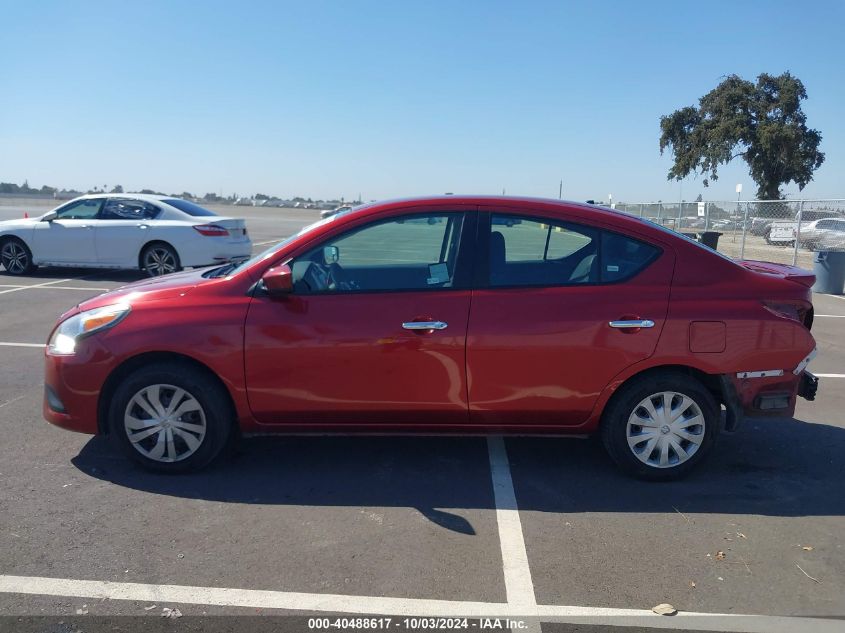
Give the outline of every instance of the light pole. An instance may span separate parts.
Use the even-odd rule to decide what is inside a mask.
[[[737,194],[737,209],[736,207],[733,235],[732,241],[735,242],[736,234],[736,225],[739,214],[740,202],[741,194],[743,186],[740,182],[736,186],[735,190]]]
[[[611,208],[613,208],[613,204],[612,200],[613,198],[612,194],[608,194],[609,205],[607,205]]]

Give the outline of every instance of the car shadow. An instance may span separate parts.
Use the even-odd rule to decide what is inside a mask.
[[[243,439],[230,457],[201,473],[177,476],[151,474],[128,462],[105,437],[93,437],[73,460],[75,467],[89,475],[128,488],[164,495],[232,503],[321,506],[414,507],[435,523],[453,531],[473,534],[473,527],[450,509],[494,509],[486,442],[481,438],[455,437],[373,437],[323,436]],[[542,438],[508,438],[507,447],[518,504],[521,510],[561,513],[597,512],[754,514],[774,516],[845,515],[845,496],[841,492],[842,458],[845,453],[845,428],[788,419],[747,420],[738,433],[720,437],[713,455],[690,476],[679,482],[648,483],[626,477],[613,466],[597,441]]]

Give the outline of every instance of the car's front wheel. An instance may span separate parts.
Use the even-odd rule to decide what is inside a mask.
[[[671,480],[685,476],[713,447],[719,428],[720,409],[712,394],[694,377],[674,372],[661,372],[637,378],[622,387],[609,404],[602,418],[602,439],[607,451],[620,468],[637,477],[653,480]]]
[[[175,250],[169,245],[162,242],[151,244],[145,248],[141,255],[141,266],[150,277],[159,276],[179,271],[182,269],[179,257]]]
[[[0,243],[0,261],[8,274],[17,276],[27,274],[31,272],[36,268],[33,262],[32,254],[28,247],[20,240],[16,238],[8,238]]]
[[[142,368],[129,375],[116,390],[109,409],[110,434],[129,457],[147,469],[160,472],[185,472],[201,469],[217,457],[227,444],[231,435],[233,412],[222,386],[205,372],[183,363],[161,363]]]

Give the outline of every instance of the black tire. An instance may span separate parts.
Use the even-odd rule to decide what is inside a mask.
[[[150,471],[168,473],[194,472],[208,466],[228,446],[233,435],[234,412],[223,386],[209,374],[187,363],[171,362],[153,364],[135,371],[122,381],[112,397],[108,413],[109,430],[112,440],[117,443],[130,459]],[[141,422],[148,422],[152,419],[133,400],[142,393],[148,404],[154,401],[143,391],[156,385],[161,386],[159,405],[169,404],[177,409],[192,398],[199,405],[200,410],[191,410],[164,425],[171,428],[177,423],[188,423],[189,428],[204,426],[204,434],[201,438],[196,432],[185,432],[185,426],[170,431],[168,439],[168,429],[164,430],[164,459],[171,457],[171,441],[175,460],[163,461],[152,458],[142,451],[151,452],[156,442],[161,442],[162,431],[155,431],[145,439],[131,441],[125,421],[126,416],[130,414]],[[172,399],[167,403],[167,393],[174,388],[183,390],[186,396],[174,404]],[[193,449],[185,440],[185,434],[199,440],[199,446]],[[138,430],[144,433],[155,425],[151,424]],[[187,455],[178,457],[180,449]]]
[[[31,251],[23,241],[15,237],[10,237],[0,241],[0,262],[9,275],[19,276],[28,274],[34,271],[38,267],[33,264],[33,260]]]
[[[139,260],[139,264],[149,277],[154,277],[177,272],[182,270],[180,259],[175,249],[167,243],[161,242],[155,242],[146,246],[141,253]]]
[[[652,373],[632,380],[621,387],[608,404],[602,417],[601,430],[603,444],[613,461],[625,472],[638,478],[654,481],[676,480],[685,476],[700,463],[712,449],[718,435],[721,411],[713,395],[696,379],[686,374],[672,371]],[[662,392],[674,392],[690,399],[698,408],[704,421],[703,428],[689,427],[700,441],[699,445],[685,461],[681,461],[680,454],[673,448],[669,449],[679,461],[675,464],[670,463],[665,467],[648,464],[636,455],[628,443],[628,424],[643,401]],[[694,418],[694,410],[689,404],[681,411],[682,399],[671,399],[670,411],[677,402],[678,408],[674,410]],[[652,456],[659,462],[659,447],[663,444],[655,444],[645,459]],[[683,451],[689,450],[692,444],[683,439],[679,444]],[[648,449],[649,443],[645,440],[639,447],[641,457]],[[659,438],[671,431],[662,431],[663,426],[655,430],[655,436]],[[646,428],[640,428],[640,432],[644,432]],[[658,442],[667,443],[658,438]]]

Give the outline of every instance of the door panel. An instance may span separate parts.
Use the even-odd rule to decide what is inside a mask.
[[[623,369],[652,355],[666,316],[675,255],[666,248],[633,278],[623,278],[636,255],[617,250],[598,229],[593,235],[608,252],[617,251],[612,259],[567,266],[573,255],[569,254],[548,264],[551,271],[563,271],[564,279],[578,279],[570,285],[486,288],[474,291],[467,340],[467,367],[471,422],[476,424],[543,425],[575,426],[587,420],[602,389]],[[531,269],[540,265],[512,259],[501,243],[489,253],[491,274],[507,287],[531,282]],[[634,318],[654,321],[652,328],[620,329],[609,326],[609,322]],[[506,243],[511,229],[494,225],[492,230],[504,236],[493,240]],[[536,272],[536,277],[543,281],[545,273]],[[510,234],[512,244],[516,233]],[[576,250],[576,260],[582,251]]]
[[[317,246],[295,254],[291,263],[294,293],[276,300],[258,292],[250,305],[245,328],[245,358],[247,386],[251,409],[259,423],[301,425],[367,425],[381,429],[388,425],[426,427],[468,423],[465,348],[471,293],[468,287],[470,260],[475,232],[475,218],[459,210],[416,209],[412,215],[383,217],[344,231],[343,226]],[[410,329],[422,322],[443,322],[430,329]]]
[[[106,200],[95,223],[95,239],[97,256],[100,263],[128,268],[138,267],[140,250],[143,245],[150,237],[152,226],[150,222],[161,211],[151,203],[144,201],[120,198],[111,198]]]
[[[40,262],[71,264],[97,264],[95,249],[94,226],[95,220],[69,219],[58,219],[51,222],[41,222],[37,224],[33,235],[34,245],[34,256]]]
[[[471,292],[462,290],[422,291],[424,292],[290,296],[282,300],[259,296],[252,301],[246,322],[245,343],[246,378],[250,405],[258,422],[269,424],[320,424],[411,425],[466,424],[465,339]],[[449,324],[444,330],[416,332],[403,329],[404,321],[440,320]]]
[[[43,221],[38,223],[33,234],[33,254],[36,261],[62,264],[97,264],[95,247],[94,224],[102,203],[101,198],[85,198],[73,201],[57,209],[55,219],[49,222]]]

